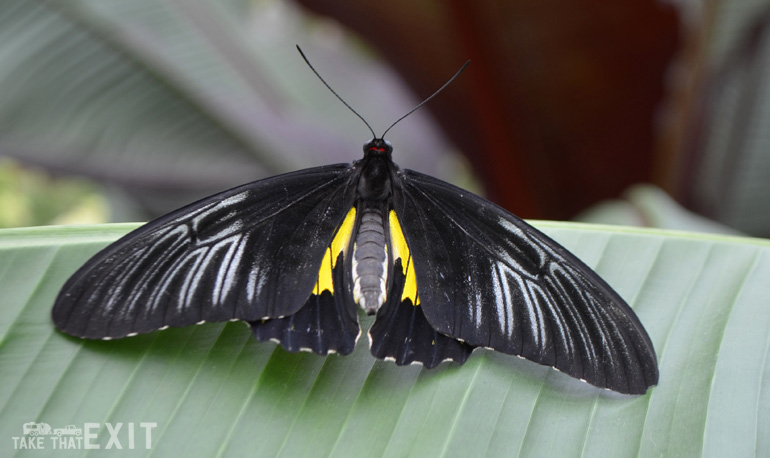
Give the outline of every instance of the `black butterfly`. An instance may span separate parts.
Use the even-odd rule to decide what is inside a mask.
[[[196,323],[235,320],[247,321],[259,341],[273,340],[289,351],[309,350],[319,354],[351,353],[359,337],[358,306],[377,317],[369,332],[372,355],[400,364],[419,363],[430,369],[449,359],[463,364],[475,347],[486,347],[548,365],[591,384],[625,393],[643,393],[659,379],[653,344],[632,309],[594,272],[560,245],[507,211],[471,193],[416,171],[402,170],[391,160],[392,146],[381,137],[365,143],[363,160],[302,170],[246,184],[193,203],[138,228],[95,255],[64,284],[51,314],[58,329],[74,336],[92,339],[111,339]]]

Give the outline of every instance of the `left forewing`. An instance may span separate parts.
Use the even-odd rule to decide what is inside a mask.
[[[67,281],[57,299],[52,314],[54,322],[59,329],[74,336],[89,338],[117,338],[170,326],[185,326],[203,321],[248,320],[291,315],[305,304],[318,277],[322,258],[337,227],[352,204],[353,192],[346,185],[353,171],[349,165],[337,165],[304,170],[251,183],[207,198],[164,216],[130,233],[96,255]]]

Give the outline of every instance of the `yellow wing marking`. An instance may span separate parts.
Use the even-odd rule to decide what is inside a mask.
[[[356,210],[353,206],[339,227],[330,245],[326,250],[319,271],[317,282],[314,288],[314,294],[319,295],[326,290],[334,294],[333,281],[333,270],[336,264],[339,253],[343,252],[347,247],[349,243],[355,221]]]
[[[413,267],[410,251],[404,236],[395,211],[391,210],[389,216],[389,223],[391,244],[394,249],[394,261],[400,258],[402,261],[402,271],[405,276],[405,283],[401,299],[402,302],[407,299],[411,299],[413,305],[419,305],[419,297],[417,293],[417,282]]]

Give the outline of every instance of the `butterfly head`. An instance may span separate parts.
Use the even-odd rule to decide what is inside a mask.
[[[371,156],[390,157],[393,150],[393,147],[391,143],[381,138],[375,138],[365,143],[363,148],[365,156]]]

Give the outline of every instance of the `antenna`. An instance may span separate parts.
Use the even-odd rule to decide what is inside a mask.
[[[399,122],[411,114],[432,99],[456,79],[466,68],[470,64],[470,60],[467,60],[463,66],[443,85],[431,95],[420,103],[415,107],[404,115],[398,119],[389,127],[385,131],[380,138],[384,138],[385,134],[393,127]]]
[[[307,64],[310,68],[328,89],[350,110],[363,121],[365,125],[369,128],[374,138],[378,137],[374,132],[374,131],[365,119],[357,112],[340,96],[339,96],[314,68],[299,46],[300,45],[296,45],[297,49]]]
[[[379,138],[384,139],[385,134],[398,123],[421,107],[441,92],[459,76],[466,68],[470,63],[469,59],[450,79],[431,95],[421,102],[411,110],[391,124]],[[321,76],[312,65],[299,46],[300,45],[296,45],[297,49],[306,63],[315,74],[330,91],[351,111],[362,120],[372,133],[373,138],[377,138],[377,136],[372,128],[364,118],[356,111],[338,94],[330,86]]]

